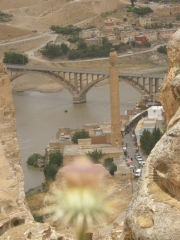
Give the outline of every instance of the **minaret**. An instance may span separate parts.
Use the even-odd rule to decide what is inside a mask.
[[[115,147],[116,146],[117,146],[121,147],[122,145],[121,126],[120,119],[120,109],[119,90],[119,74],[118,59],[117,54],[114,49],[115,48],[112,48],[110,53],[109,62],[110,62],[109,69],[110,89],[110,96],[111,116],[111,145]]]

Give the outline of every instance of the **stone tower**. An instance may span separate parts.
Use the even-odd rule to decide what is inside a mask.
[[[120,119],[120,109],[119,90],[119,74],[118,59],[117,54],[114,49],[111,49],[110,57],[109,60],[110,64],[109,69],[110,89],[110,96],[111,116],[111,145],[115,147],[116,146],[117,146],[121,147],[122,145],[121,126]]]

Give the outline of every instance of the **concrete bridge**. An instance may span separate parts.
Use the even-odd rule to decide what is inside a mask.
[[[93,86],[99,82],[109,78],[109,72],[103,71],[87,70],[83,70],[65,69],[45,67],[35,66],[13,65],[6,64],[6,68],[10,71],[11,82],[12,81],[20,76],[25,74],[29,71],[33,71],[47,74],[52,76],[65,88],[72,94],[73,98],[73,103],[81,103],[86,102],[86,94]],[[154,95],[158,93],[160,85],[165,75],[161,74],[155,74],[133,73],[127,73],[119,72],[119,79],[125,82],[133,87],[139,92],[143,95],[145,94],[150,95]]]

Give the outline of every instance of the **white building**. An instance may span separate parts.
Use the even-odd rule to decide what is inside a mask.
[[[147,112],[148,110],[148,118],[151,119],[164,120],[163,115],[163,107],[161,106],[153,106],[149,108],[148,108]]]

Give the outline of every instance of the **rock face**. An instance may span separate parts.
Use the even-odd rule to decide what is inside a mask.
[[[180,157],[180,110],[179,106],[180,102],[179,99],[180,87],[180,75],[176,76],[180,61],[180,57],[178,45],[180,42],[180,31],[177,31],[173,36],[170,41],[167,48],[169,61],[169,71],[161,89],[161,96],[162,104],[166,112],[168,122],[168,129],[159,142],[158,142],[146,161],[146,164],[142,171],[142,175],[137,184],[137,191],[133,194],[133,199],[128,209],[124,225],[124,230],[122,239],[127,240],[150,240],[154,239],[163,240],[179,240],[180,236]]]
[[[0,239],[39,239],[58,239],[58,236],[50,226],[46,224],[42,224],[33,222],[33,218],[26,204],[25,200],[23,174],[22,169],[20,165],[20,151],[17,138],[16,126],[16,122],[14,116],[14,107],[11,90],[10,81],[6,71],[2,63],[0,63]]]
[[[177,110],[178,108],[178,104],[172,93],[171,84],[177,74],[180,73],[180,47],[179,49],[180,41],[180,30],[179,30],[175,32],[171,38],[167,46],[167,51],[169,68],[168,73],[164,80],[163,81],[160,91],[160,99],[164,109],[166,115],[167,121],[168,123],[169,121]]]

